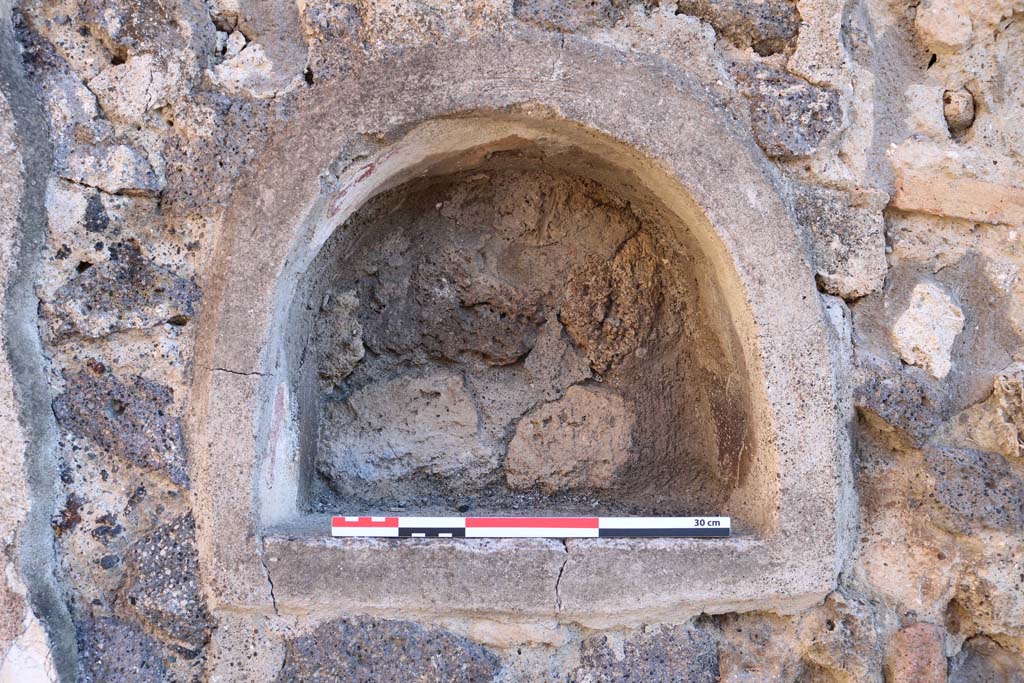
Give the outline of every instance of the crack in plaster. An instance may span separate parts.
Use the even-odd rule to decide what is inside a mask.
[[[208,367],[204,366],[206,370],[213,371],[217,371],[242,376],[254,376],[265,377],[264,373],[256,372],[246,372],[234,370],[228,368],[216,367]]]

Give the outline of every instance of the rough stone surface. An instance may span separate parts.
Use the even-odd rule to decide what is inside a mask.
[[[696,16],[709,23],[721,34],[740,47],[752,47],[760,56],[784,51],[797,34],[800,24],[800,18],[796,3],[791,0],[767,0],[763,2],[747,2],[743,0],[681,0],[677,5],[677,12]]]
[[[346,378],[365,354],[362,338],[362,327],[355,316],[359,303],[355,292],[343,292],[336,297],[330,295],[321,307],[321,316],[317,319],[316,337],[324,340],[318,371],[321,378],[336,381]]]
[[[952,363],[950,356],[955,338],[964,329],[964,315],[961,309],[939,285],[925,282],[914,287],[908,307],[896,321],[892,334],[893,344],[906,363],[924,368],[935,378],[942,379],[949,373]]]
[[[545,404],[524,416],[517,425],[515,435],[510,442],[505,464],[505,475],[511,487],[517,489],[537,487],[546,492],[583,487],[601,490],[608,487],[622,468],[629,464],[635,456],[631,451],[634,417],[622,398],[613,392],[602,388],[576,385],[570,388],[562,399]]]
[[[83,185],[91,186],[112,194],[127,193],[153,194],[161,190],[166,182],[159,176],[142,150],[125,144],[99,145],[91,145],[82,143],[66,156],[61,177]]]
[[[109,66],[90,80],[88,85],[91,92],[95,94],[100,107],[112,118],[133,122],[142,118],[147,112],[165,107],[176,94],[182,77],[179,64],[162,64],[156,56],[151,54],[142,54],[132,58],[125,63]]]
[[[612,26],[623,16],[631,0],[513,0],[513,14],[519,19],[551,30],[562,31],[571,33],[591,28]]]
[[[185,325],[195,315],[195,303],[199,295],[194,283],[169,272],[142,256],[138,243],[131,241],[109,245],[110,258],[97,266],[82,261],[78,267],[80,274],[56,290],[52,300],[41,307],[41,314],[50,320],[53,335],[60,341],[76,335],[92,338],[100,338],[121,330],[146,328],[164,324]],[[87,208],[86,225],[101,225],[103,220],[102,208],[96,208],[92,214]]]
[[[782,70],[763,64],[740,64],[734,65],[733,71],[740,93],[747,99],[752,128],[758,143],[769,156],[787,158],[807,155],[816,151],[830,134],[839,128],[841,120],[838,92],[818,87]]]
[[[952,52],[964,47],[972,38],[973,28],[971,17],[962,11],[955,0],[926,0],[917,8],[916,23],[917,31],[928,48],[936,52]]]
[[[334,681],[350,681],[354,683],[375,683],[379,681],[421,681],[425,683],[486,683],[493,680],[498,667],[498,657],[483,647],[441,629],[427,628],[408,622],[364,618],[327,622],[308,635],[287,640],[284,665],[276,679],[281,683],[296,681],[315,683]]]
[[[971,450],[934,447],[926,451],[926,459],[935,481],[935,500],[937,507],[932,516],[936,523],[953,531],[968,533],[979,528],[1001,529],[1009,531],[1018,528],[1024,521],[1024,481],[1016,470],[1000,455]]]
[[[819,187],[801,184],[794,192],[794,208],[798,220],[812,240],[816,273],[821,288],[827,292],[848,300],[855,299],[880,289],[883,283],[887,267],[885,255],[884,222],[880,206],[852,206],[850,194]]]
[[[206,644],[213,624],[200,588],[194,536],[194,522],[189,514],[155,528],[128,548],[124,558],[126,579],[121,591],[128,611],[137,614],[141,621],[160,634],[185,649],[183,656],[194,656]]]
[[[970,220],[986,223],[1016,225],[1024,225],[1024,187],[1020,183],[1008,184],[980,180],[955,172],[933,168],[904,169],[900,166],[894,197],[894,206],[902,210]]]
[[[99,363],[67,375],[65,392],[54,400],[53,409],[59,423],[72,434],[87,439],[110,455],[144,467],[162,470],[175,484],[187,487],[188,483],[179,419],[170,414],[172,394],[169,388],[138,376],[117,378]]]
[[[765,681],[782,681],[797,680],[804,667],[802,656],[803,645],[792,620],[764,613],[728,614],[717,619],[721,632],[718,648],[720,683],[761,683]]]
[[[943,440],[958,445],[1001,454],[1005,457],[1014,460],[1021,458],[1024,442],[1024,368],[1019,364],[1015,364],[999,374],[995,379],[992,393],[985,401],[972,405],[951,420]]]
[[[559,313],[559,318],[574,341],[587,355],[595,372],[603,373],[640,347],[650,332],[660,300],[661,284],[654,254],[654,245],[646,235],[639,235],[625,243],[610,262],[591,262],[572,272],[568,281],[565,301]]]
[[[593,636],[584,640],[580,647],[579,664],[567,677],[573,683],[608,683],[635,679],[655,683],[716,683],[718,679],[718,660],[715,642],[710,634],[698,629],[682,627],[662,627],[623,636],[619,634]]]
[[[885,664],[886,683],[947,683],[947,665],[943,643],[942,628],[928,624],[915,624],[904,628],[893,635],[889,641]]]
[[[875,428],[884,431],[895,432],[913,446],[922,446],[942,423],[942,398],[940,393],[927,382],[923,382],[887,363],[867,359],[860,367],[860,381],[854,391],[854,400],[859,412],[869,420]]]
[[[415,378],[401,377],[387,383],[372,385],[331,408],[342,415],[328,415],[328,423],[339,432],[326,437],[337,449],[323,455],[319,465],[333,484],[349,495],[373,496],[406,495],[412,487],[402,483],[414,481],[417,476],[436,476],[448,481],[450,486],[462,486],[471,490],[496,464],[488,461],[478,438],[479,421],[475,405],[460,374],[446,373]]]
[[[137,624],[114,617],[102,617],[81,622],[79,629],[79,644],[84,668],[82,681],[86,683],[97,683],[137,681],[141,683],[161,683],[167,680],[167,672],[158,642],[153,639]]]
[[[811,671],[819,671],[837,681],[844,683],[853,683],[863,681],[880,681],[879,671],[882,659],[880,635],[876,616],[863,599],[833,592],[826,600],[821,609],[813,610],[803,615],[797,628],[804,645],[804,662]]]
[[[1024,680],[1024,659],[1017,653],[1004,649],[986,636],[974,638],[965,643],[963,650],[952,662],[948,679],[950,683],[1019,683]]]

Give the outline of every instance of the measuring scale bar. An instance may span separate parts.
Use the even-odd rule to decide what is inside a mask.
[[[612,538],[645,537],[730,537],[731,517],[399,517],[377,516],[333,516],[332,521],[332,537],[460,538]]]

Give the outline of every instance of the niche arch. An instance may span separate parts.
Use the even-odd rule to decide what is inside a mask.
[[[827,329],[803,245],[766,162],[747,134],[672,65],[568,41],[565,45],[530,34],[494,42],[412,50],[312,90],[238,184],[205,284],[205,306],[199,322],[195,387],[189,424],[198,536],[204,580],[215,608],[330,615],[339,613],[502,614],[521,619],[558,618],[596,626],[682,619],[699,612],[754,608],[795,609],[818,599],[833,587],[842,543],[839,520],[847,496],[846,445]],[[293,308],[305,274],[338,227],[375,197],[416,179],[475,168],[491,154],[526,150],[577,159],[576,171],[630,196],[651,198],[685,225],[700,251],[718,325],[733,329],[746,373],[753,451],[744,476],[729,492],[723,512],[741,520],[739,535],[721,542],[668,539],[571,542],[507,541],[402,543],[328,538],[327,517],[308,513],[302,504],[308,471],[309,397],[294,375],[300,351]]]

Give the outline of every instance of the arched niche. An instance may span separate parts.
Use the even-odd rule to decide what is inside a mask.
[[[408,52],[316,89],[240,182],[206,282],[190,428],[198,529],[204,577],[213,603],[225,609],[271,610],[271,591],[277,610],[316,616],[341,613],[504,614],[517,618],[562,618],[595,625],[679,619],[697,612],[750,608],[792,609],[819,598],[834,584],[840,540],[838,517],[845,498],[845,445],[827,331],[805,251],[764,159],[745,133],[672,67],[605,50],[528,38]],[[585,178],[646,211],[694,257],[688,272],[701,305],[701,326],[723,346],[739,390],[719,391],[721,405],[742,414],[741,438],[706,455],[721,475],[710,514],[731,514],[739,532],[728,541],[648,540],[409,542],[328,538],[328,516],[309,512],[321,386],[303,360],[318,313],[313,301],[323,292],[324,248],[343,259],[346,227],[360,225],[360,211],[393,197],[495,167],[497,161]],[[729,376],[709,374],[703,381],[718,389]],[[727,436],[728,418],[711,428]]]

